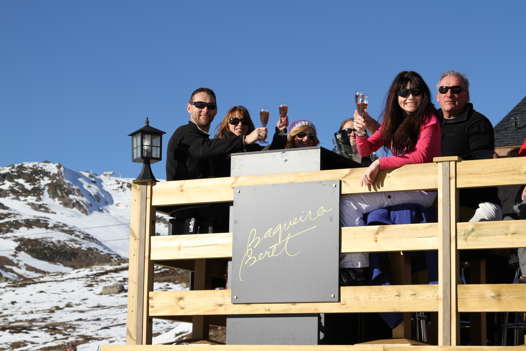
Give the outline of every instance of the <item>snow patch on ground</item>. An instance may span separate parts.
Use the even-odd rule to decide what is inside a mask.
[[[79,351],[96,351],[100,345],[122,345],[126,343],[127,299],[127,263],[115,266],[106,266],[78,269],[68,273],[55,273],[24,283],[18,282],[0,283],[1,298],[0,303],[0,325],[9,326],[8,332],[5,328],[0,329],[0,350],[24,351],[50,349],[60,350],[67,343],[77,343]],[[191,324],[166,321],[156,319],[153,330],[155,334],[154,343],[173,342],[176,337],[191,331]],[[126,290],[120,294],[100,295],[103,287],[117,283],[123,285]],[[154,290],[179,290],[185,288],[179,284],[164,282],[155,284]]]

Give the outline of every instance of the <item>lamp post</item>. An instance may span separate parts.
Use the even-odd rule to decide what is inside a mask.
[[[135,182],[140,183],[157,182],[152,172],[150,165],[161,160],[162,150],[162,136],[165,132],[150,126],[148,116],[145,122],[145,126],[129,134],[132,139],[132,162],[143,163],[143,167],[141,172]]]

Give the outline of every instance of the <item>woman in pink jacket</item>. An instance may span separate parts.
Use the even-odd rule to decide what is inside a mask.
[[[379,127],[370,137],[366,137],[364,118],[355,111],[355,129],[357,129],[357,148],[362,157],[368,156],[382,146],[388,147],[393,155],[377,159],[368,167],[361,180],[363,186],[374,186],[379,171],[393,169],[408,164],[432,162],[434,156],[440,156],[440,125],[435,113],[435,109],[431,102],[430,90],[420,75],[412,71],[403,71],[397,75],[391,85],[389,90],[383,115],[383,122]],[[346,195],[342,196],[340,204],[340,217],[342,226],[349,226],[364,225],[363,215],[373,210],[405,203],[418,204],[425,207],[431,206],[436,196],[436,192],[424,191],[405,191],[401,192],[389,192]]]
[[[363,186],[373,186],[380,170],[394,169],[407,164],[432,162],[433,157],[440,155],[441,146],[440,125],[435,113],[435,109],[431,102],[430,90],[420,75],[412,71],[403,71],[396,76],[389,90],[383,115],[383,123],[379,126],[371,126],[372,122],[376,122],[369,116],[360,116],[356,110],[354,127],[357,132],[356,143],[358,151],[362,157],[368,156],[382,146],[387,146],[394,156],[382,157],[376,160],[367,168],[360,181]],[[401,192],[389,192],[343,195],[340,200],[340,225],[345,226],[354,226],[365,225],[364,214],[377,209],[402,204],[416,204],[426,207],[431,207],[436,197],[436,191],[403,191]],[[340,267],[344,269],[362,269],[369,266],[368,253],[354,253],[350,254],[342,254],[340,258]],[[366,124],[369,129],[377,130],[368,138],[366,134]]]

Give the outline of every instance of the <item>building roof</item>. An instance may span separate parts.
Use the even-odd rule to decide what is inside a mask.
[[[508,146],[520,146],[526,138],[526,96],[495,126],[495,147]]]

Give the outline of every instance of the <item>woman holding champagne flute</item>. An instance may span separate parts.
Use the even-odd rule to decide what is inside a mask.
[[[382,146],[388,147],[392,151],[393,156],[382,157],[374,161],[366,170],[361,179],[362,186],[374,186],[380,170],[387,170],[397,168],[406,164],[431,162],[433,158],[440,155],[441,144],[440,131],[440,125],[430,98],[430,90],[420,75],[412,71],[403,71],[397,75],[390,86],[383,114],[383,122],[371,136],[367,138],[365,118],[356,111],[354,127],[357,131],[356,144],[359,152],[364,158]],[[340,220],[342,226],[350,226],[365,225],[363,215],[376,209],[407,203],[430,207],[435,200],[436,192],[432,191],[405,191],[401,192],[389,192],[345,195],[340,198]],[[345,262],[343,266],[352,267],[352,263]]]
[[[354,118],[355,129],[365,129],[371,134],[373,133],[379,128],[380,124],[367,113],[368,101],[368,97],[364,93],[360,92],[355,92],[355,101],[357,106],[357,110],[355,111]]]
[[[261,120],[263,127],[255,128],[254,124],[246,107],[240,105],[231,107],[219,124],[215,137],[221,139],[226,139],[242,135],[248,135],[256,129],[266,133],[266,123],[268,123],[269,113],[265,109],[266,113],[260,114]],[[273,140],[270,146],[265,147],[256,143],[244,145],[244,152],[256,151],[260,151],[264,149],[279,149],[284,147],[285,143],[283,139],[279,135],[279,131],[287,129],[287,115],[280,119],[277,124]],[[230,155],[226,156],[214,161],[215,176],[224,177],[230,176]]]

